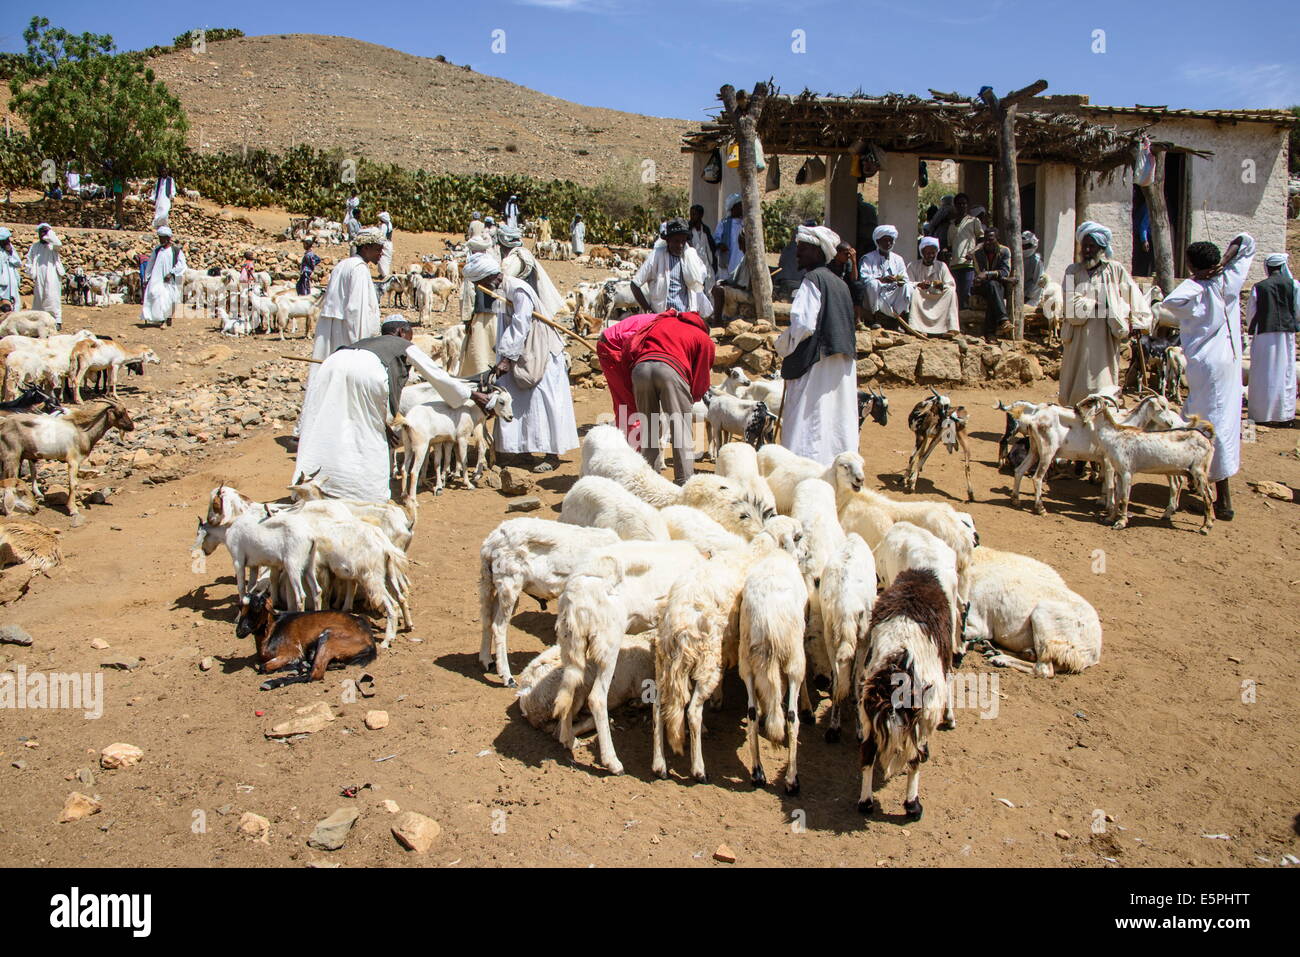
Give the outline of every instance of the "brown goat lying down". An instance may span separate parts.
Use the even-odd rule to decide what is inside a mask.
[[[275,612],[269,595],[254,595],[243,599],[235,636],[242,638],[252,634],[255,638],[259,673],[265,674],[292,668],[296,674],[268,680],[261,685],[261,690],[269,690],[290,683],[322,680],[328,667],[350,664],[364,665],[373,661],[378,653],[370,624],[358,616],[339,611]]]

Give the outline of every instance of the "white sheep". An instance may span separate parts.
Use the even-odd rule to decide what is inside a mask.
[[[546,648],[526,665],[518,677],[519,686],[516,694],[521,713],[527,721],[535,727],[553,734],[558,726],[553,716],[555,697],[562,683],[561,650],[557,644]],[[608,704],[611,710],[626,702],[640,698],[654,679],[655,670],[654,655],[649,635],[630,635],[624,637],[619,650],[613,678],[608,693]],[[574,735],[584,735],[595,729],[595,723],[589,714],[573,728]]]
[[[558,738],[571,751],[575,744],[573,724],[584,697],[595,722],[601,762],[614,775],[624,771],[614,748],[608,720],[607,699],[622,639],[625,635],[656,628],[673,582],[682,575],[702,573],[704,560],[688,542],[619,542],[593,553],[572,574],[558,599],[556,629],[564,667],[562,685],[556,697],[555,715],[559,720]],[[595,675],[588,686],[586,675]]]
[[[876,597],[877,577],[874,555],[862,538],[850,532],[823,569],[819,590],[821,607],[823,647],[832,669],[831,704],[826,740],[831,743],[839,740],[845,702],[849,700],[853,687],[852,678],[864,658],[872,610]]]
[[[615,481],[644,501],[658,508],[681,503],[681,489],[651,469],[642,456],[630,447],[623,432],[613,425],[597,425],[588,432],[582,441],[580,476],[598,475]]]
[[[821,576],[826,565],[843,544],[845,535],[838,521],[835,491],[830,485],[819,479],[808,479],[796,486],[790,515],[801,523],[804,534],[804,556],[801,565],[809,595],[808,633],[810,637],[820,638],[824,635],[819,590]],[[831,661],[821,657],[822,646],[819,642],[814,645],[814,657],[816,666],[826,673],[830,673]]]
[[[574,569],[592,552],[619,542],[617,534],[607,529],[587,528],[534,518],[519,518],[505,521],[486,537],[480,551],[480,571],[479,586],[482,641],[479,658],[485,672],[491,670],[494,659],[497,673],[507,687],[517,686],[509,668],[507,640],[509,622],[522,595],[529,594],[543,603],[559,596]]]
[[[613,529],[623,540],[667,541],[670,537],[667,526],[658,511],[612,480],[591,474],[580,478],[565,495],[562,503],[560,521],[581,526]]]
[[[804,625],[809,595],[797,559],[783,549],[772,549],[751,565],[742,590],[739,648],[739,671],[747,691],[747,737],[751,759],[751,781],[759,788],[767,783],[759,751],[758,732],[775,744],[787,743],[789,759],[785,776],[787,794],[798,794],[797,745],[799,726],[799,700],[805,676]]]
[[[858,719],[863,734],[859,812],[871,815],[879,808],[872,793],[882,788],[887,780],[905,767],[909,773],[904,810],[910,820],[920,819],[924,810],[919,798],[919,766],[929,757],[928,740],[952,709],[948,678],[951,643],[948,597],[932,571],[925,569],[908,569],[880,594],[873,609],[868,641],[869,655],[857,678]]]
[[[752,539],[762,528],[764,521],[773,514],[754,498],[746,493],[745,488],[729,479],[705,473],[697,473],[685,482],[680,490],[680,503],[703,511],[723,526],[726,530],[747,540]]]
[[[56,334],[58,327],[53,315],[43,310],[20,310],[9,313],[0,323],[0,336],[18,335],[35,338],[47,338]]]
[[[728,442],[717,451],[715,474],[728,479],[744,487],[750,496],[762,503],[765,508],[776,510],[775,498],[770,487],[759,471],[757,452],[753,446],[743,442]]]
[[[989,663],[1044,677],[1052,677],[1057,671],[1077,673],[1101,660],[1102,626],[1094,607],[1085,599],[1070,589],[1053,568],[1027,556],[980,547],[973,553],[971,602],[964,633],[968,642],[986,641],[1012,653],[990,656]]]
[[[681,505],[675,505],[661,509],[659,513],[667,528],[670,539],[690,542],[707,557],[716,553],[744,547],[746,542],[743,537],[729,531],[709,515],[693,507]]]
[[[829,467],[810,459],[799,456],[777,445],[768,445],[759,450],[758,458],[759,467],[773,493],[778,511],[784,514],[790,514],[795,487],[806,479],[818,478],[834,486],[839,482],[850,488],[860,488],[865,480],[865,464],[858,452],[846,451],[836,456]],[[772,453],[770,449],[781,449],[780,453]]]

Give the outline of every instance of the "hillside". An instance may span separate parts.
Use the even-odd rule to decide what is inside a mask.
[[[190,145],[204,151],[261,147],[275,151],[306,142],[318,147],[336,147],[375,159],[442,172],[495,172],[596,182],[616,163],[652,158],[665,185],[686,186],[689,166],[677,149],[688,122],[582,106],[455,65],[344,37],[309,35],[272,35],[210,43],[203,57],[187,51],[158,56],[149,64],[182,102],[191,122]]]

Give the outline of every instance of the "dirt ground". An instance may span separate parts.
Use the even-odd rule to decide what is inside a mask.
[[[903,823],[901,780],[883,792],[886,816],[866,824],[854,809],[859,785],[855,747],[824,743],[821,727],[802,730],[800,796],[750,787],[743,752],[743,686],[730,675],[723,712],[707,717],[706,758],[713,784],[689,784],[684,757],[673,758],[670,781],[652,778],[648,713],[624,710],[616,715],[615,742],[629,773],[616,779],[599,770],[587,745],[572,764],[556,742],[520,719],[511,692],[478,670],[477,548],[510,502],[489,488],[422,495],[412,577],[416,628],[373,664],[376,697],[343,704],[344,681],[357,671],[331,671],[323,683],[259,692],[249,641],[234,638],[234,578],[224,549],[195,571],[189,549],[209,490],[221,480],[260,500],[280,498],[293,467],[283,430],[263,428],[219,447],[193,475],[156,487],[135,478],[75,529],[61,507],[44,509],[35,518],[63,531],[64,563],[0,616],[35,635],[33,647],[0,645],[3,668],[103,674],[104,713],[97,721],[67,709],[0,712],[0,861],[12,865],[580,865],[710,865],[717,845],[728,844],[741,865],[1263,866],[1297,851],[1298,786],[1291,758],[1300,746],[1297,661],[1300,508],[1249,492],[1245,479],[1271,479],[1300,489],[1299,432],[1259,430],[1234,487],[1237,518],[1199,536],[1199,520],[1180,512],[1172,528],[1158,521],[1166,488],[1149,480],[1138,485],[1132,528],[1116,532],[1095,521],[1091,485],[1068,479],[1051,484],[1042,518],[1009,507],[1009,480],[992,468],[1002,421],[995,399],[1047,398],[1055,383],[1043,382],[1020,392],[956,391],[971,413],[975,518],[983,543],[1046,560],[1098,608],[1106,632],[1102,661],[1082,675],[1045,680],[992,669],[971,655],[963,668],[997,677],[996,718],[963,710],[956,730],[938,735],[922,777],[923,821]],[[173,388],[196,371],[174,357],[219,337],[197,321],[153,331],[135,326],[138,305],[98,310],[65,307],[65,325],[152,343],[163,359],[143,388]],[[923,390],[892,388],[889,426],[865,425],[860,446],[876,486],[894,493],[911,445],[905,414]],[[552,616],[526,597],[510,627],[511,661],[516,672],[553,637]],[[405,852],[393,839],[385,799],[438,820],[443,832],[426,857]],[[285,744],[263,735],[302,705],[329,702],[339,717],[326,730]],[[349,805],[362,811],[344,849],[329,854],[305,846],[316,820]],[[957,502],[963,483],[959,458],[939,452],[932,459],[917,496]],[[306,354],[306,345],[242,340],[222,371],[238,371],[281,352]],[[544,516],[554,516],[577,471],[576,452],[540,488]],[[100,771],[97,752],[115,741],[142,747],[143,763],[126,770]],[[100,796],[103,813],[66,825],[54,821],[73,790]],[[256,843],[235,829],[245,810],[271,820],[269,844]],[[580,425],[609,408],[602,389],[575,392]],[[763,744],[768,778],[779,783],[784,755]],[[389,711],[389,727],[368,732],[362,718],[370,708]],[[134,671],[101,670],[100,662],[123,656],[144,659]],[[557,282],[571,284],[570,264],[557,264]],[[81,768],[94,769],[92,786],[75,780]],[[368,784],[354,799],[339,796],[342,788]]]

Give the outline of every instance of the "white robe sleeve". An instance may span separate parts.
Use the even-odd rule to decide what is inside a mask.
[[[410,345],[405,354],[410,363],[433,387],[439,394],[443,401],[454,407],[464,406],[470,401],[471,389],[468,384],[452,376],[444,369],[435,363],[429,356],[416,346]]]
[[[797,291],[791,306],[789,328],[779,336],[775,345],[778,353],[782,358],[789,356],[799,345],[802,341],[815,332],[817,321],[821,311],[821,296],[819,288],[805,278]]]
[[[511,310],[498,338],[497,351],[498,359],[517,360],[522,354],[529,330],[533,321],[531,305],[531,299],[523,291],[516,291],[511,296]]]
[[[183,251],[178,249],[173,267],[169,273],[176,279],[178,283],[183,280],[183,276],[188,267]]]
[[[1246,233],[1242,233],[1237,237],[1241,242],[1237,257],[1223,270],[1224,288],[1225,298],[1235,298],[1239,296],[1243,288],[1251,267],[1256,250],[1254,238]]]

